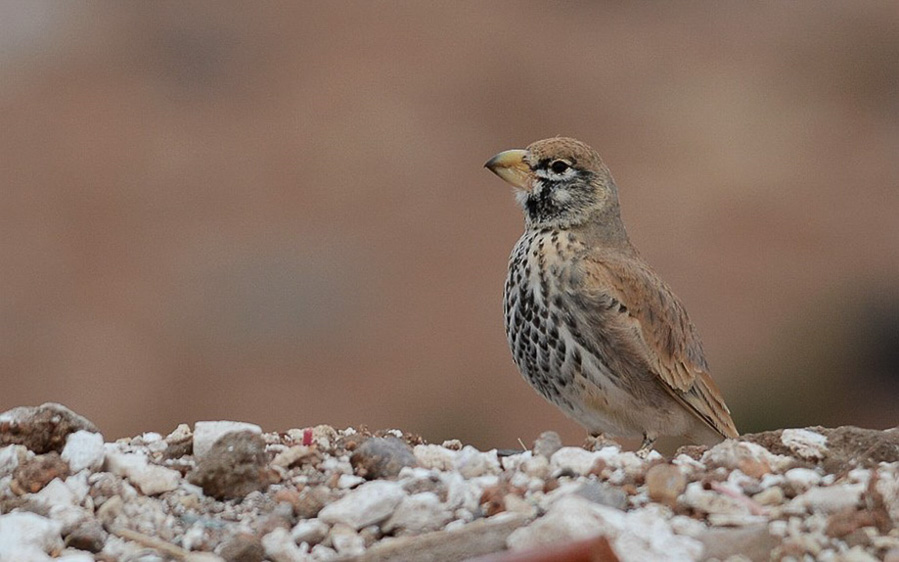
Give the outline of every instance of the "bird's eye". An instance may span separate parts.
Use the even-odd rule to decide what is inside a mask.
[[[566,161],[562,160],[555,160],[550,164],[550,168],[553,172],[557,174],[561,174],[565,172],[570,166]]]

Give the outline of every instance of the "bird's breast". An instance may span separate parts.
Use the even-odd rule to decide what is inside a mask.
[[[515,362],[522,374],[540,393],[553,402],[562,403],[567,401],[564,389],[571,381],[573,370],[569,367],[577,358],[573,357],[569,342],[564,333],[566,323],[570,323],[570,312],[563,307],[563,295],[567,292],[572,265],[572,258],[581,245],[568,231],[544,229],[527,231],[519,240],[510,257],[509,267],[504,293],[504,317],[508,342]]]

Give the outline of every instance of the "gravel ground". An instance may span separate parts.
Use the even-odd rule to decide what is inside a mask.
[[[729,440],[713,448],[684,447],[670,460],[653,451],[645,459],[608,441],[586,443],[584,447],[563,447],[556,433],[546,432],[526,451],[481,451],[453,440],[436,445],[397,430],[371,432],[363,428],[338,430],[327,425],[266,434],[252,424],[220,421],[181,425],[166,437],[152,432],[107,444],[92,422],[57,404],[12,409],[0,415],[0,561],[196,561],[459,560],[503,561],[524,560],[811,560],[838,561],[899,560],[899,430],[877,431],[851,427],[786,429]]]

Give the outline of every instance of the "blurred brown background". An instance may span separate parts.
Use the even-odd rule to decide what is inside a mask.
[[[203,419],[245,419],[272,431],[318,424],[400,427],[434,441],[457,437],[482,447],[509,447],[551,428],[578,444],[584,432],[529,390],[511,363],[502,326],[501,294],[509,251],[522,230],[522,218],[506,185],[481,167],[493,153],[557,134],[579,137],[599,149],[618,180],[626,222],[636,245],[685,302],[702,334],[713,369],[742,431],[811,424],[896,426],[899,374],[899,7],[888,2],[799,3],[436,3],[2,2],[0,14],[0,409],[58,400],[95,421],[110,439]]]

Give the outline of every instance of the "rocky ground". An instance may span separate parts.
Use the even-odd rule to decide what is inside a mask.
[[[150,433],[108,444],[90,421],[57,404],[12,409],[0,415],[0,561],[203,561],[448,560],[514,561],[533,560],[766,560],[899,561],[899,430],[877,431],[851,427],[788,429],[746,436],[711,448],[685,447],[669,460],[654,452],[643,458],[610,442],[590,442],[583,447],[563,447],[557,435],[547,431],[526,451],[480,451],[454,440],[435,445],[396,430],[371,432],[363,428],[338,430],[327,425],[265,434],[257,426],[236,422],[202,422],[180,426],[167,436]]]

